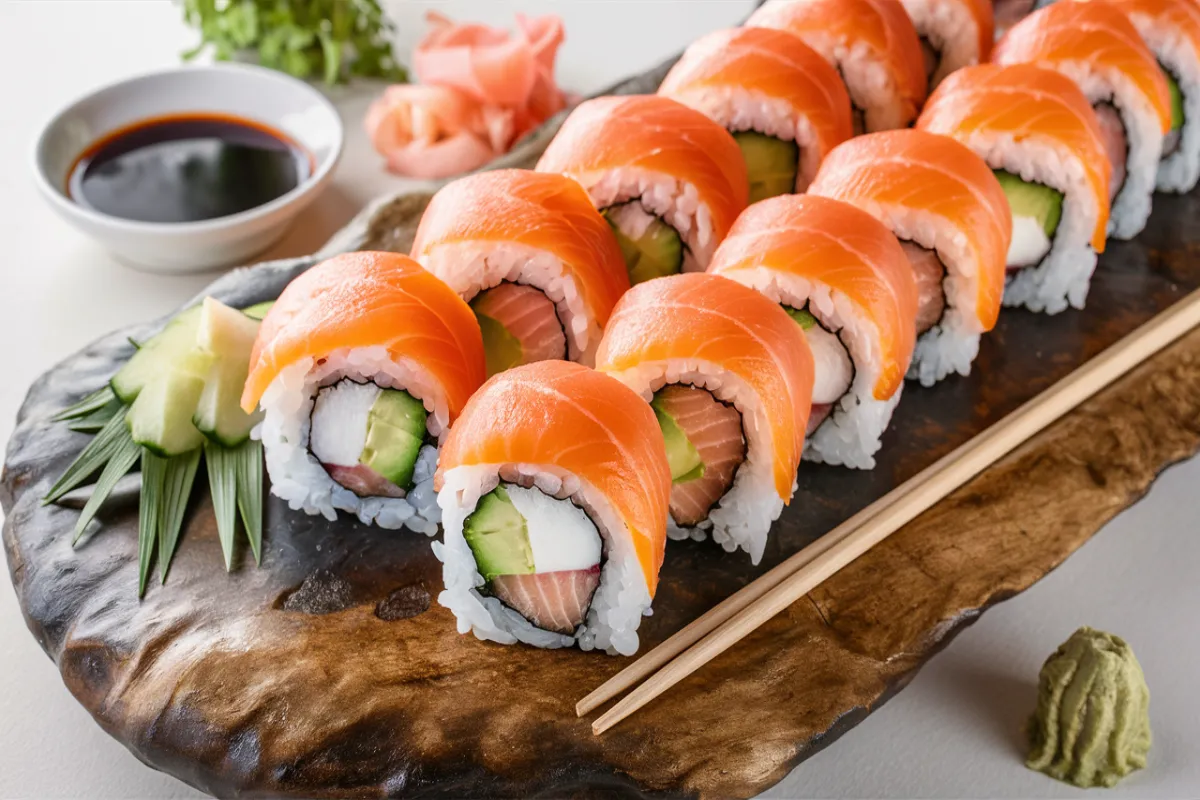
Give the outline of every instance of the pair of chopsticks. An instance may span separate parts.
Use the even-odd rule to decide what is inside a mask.
[[[592,723],[593,734],[603,733],[718,656],[908,522],[1099,391],[1200,324],[1200,291],[1198,289],[991,427],[947,455],[713,608],[580,700],[576,707],[578,717],[586,714],[636,685],[635,689]]]

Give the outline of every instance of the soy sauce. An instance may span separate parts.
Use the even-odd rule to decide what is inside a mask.
[[[289,192],[311,175],[313,158],[287,136],[261,124],[232,116],[198,113],[148,119],[119,130],[94,143],[79,157],[68,176],[68,195],[78,204],[116,217],[143,222],[176,223],[215,219],[261,206]]]

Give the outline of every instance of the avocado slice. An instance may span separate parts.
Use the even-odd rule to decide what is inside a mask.
[[[189,353],[195,348],[196,338],[201,312],[201,306],[194,306],[182,312],[169,322],[163,330],[140,345],[132,357],[110,381],[113,391],[125,405],[132,404],[145,386],[153,379],[162,374],[166,368],[190,357]]]
[[[776,196],[795,192],[800,152],[796,142],[783,140],[776,137],[752,131],[745,131],[732,134],[740,147],[747,167],[750,183],[750,203]]]
[[[1035,219],[1041,226],[1047,237],[1052,239],[1061,219],[1063,199],[1063,194],[1055,189],[1038,183],[1026,182],[1016,175],[1003,170],[994,171],[1009,202],[1012,214]]]
[[[663,434],[667,457],[673,483],[683,483],[703,476],[705,467],[698,451],[672,417],[665,409],[657,394],[651,404]]]
[[[197,402],[193,423],[207,437],[227,447],[235,447],[248,439],[250,431],[261,418],[261,414],[246,414],[240,407],[241,394],[248,375],[250,357],[260,324],[246,314],[207,297],[203,303],[197,334],[197,347],[211,357],[211,364],[205,376],[204,387]]]
[[[475,558],[477,570],[488,582],[498,575],[531,574],[535,571],[532,551],[525,518],[517,511],[503,485],[501,485],[479,499],[475,509],[463,522],[463,535]]]
[[[815,316],[805,309],[797,309],[783,304],[782,308],[802,329],[807,331],[817,324]]]
[[[522,364],[523,350],[520,341],[507,330],[504,325],[494,319],[476,311],[476,316],[481,332],[484,345],[487,373],[490,376]]]
[[[683,246],[679,233],[660,218],[655,218],[640,237],[635,239],[624,233],[613,219],[611,214],[629,203],[605,209],[604,215],[613,231],[626,263],[632,286],[654,278],[678,273],[682,270],[683,258]]]
[[[1183,98],[1180,86],[1174,76],[1166,69],[1160,66],[1167,83],[1170,96],[1172,121],[1171,126],[1171,130],[1178,130],[1183,127],[1185,120]]]
[[[422,403],[403,390],[382,389],[368,412],[366,440],[358,461],[402,489],[411,488],[415,464],[425,437],[427,413]]]

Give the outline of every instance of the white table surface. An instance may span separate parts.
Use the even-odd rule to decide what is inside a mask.
[[[1124,635],[1138,652],[1151,688],[1154,741],[1149,768],[1103,796],[1192,798],[1200,796],[1200,707],[1195,686],[1200,670],[1200,533],[1197,523],[1200,459],[1168,469],[1144,500],[1114,520],[1064,565],[1024,594],[988,612],[921,671],[910,686],[842,739],[808,761],[766,794],[771,797],[1076,797],[1085,794],[1024,769],[1018,729],[1033,705],[1037,671],[1043,658],[1078,625],[1087,624]],[[27,163],[32,141],[43,120],[76,96],[111,80],[173,64],[194,38],[181,24],[178,6],[162,0],[0,0],[0,330],[6,379],[0,385],[0,442],[6,442],[26,387],[45,369],[109,330],[165,314],[207,284],[213,276],[157,277],[128,270],[52,215],[34,191]],[[201,796],[193,788],[145,767],[101,730],[65,690],[55,669],[27,632],[12,591],[0,586],[0,797],[180,798]],[[390,1],[389,7],[400,28],[400,52],[405,55],[422,30],[420,16],[433,4],[452,16],[506,24],[514,12],[541,13],[553,9],[565,18],[568,37],[559,57],[559,80],[574,91],[591,92],[662,59],[705,31],[735,23],[751,3],[738,1],[446,2],[439,4]],[[333,185],[269,257],[310,253],[369,200],[403,184],[382,171],[360,128],[369,94],[345,90],[334,95],[348,126],[347,150]]]

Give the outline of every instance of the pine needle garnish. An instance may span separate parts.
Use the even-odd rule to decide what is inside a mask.
[[[131,439],[122,414],[117,414],[105,424],[98,434],[84,449],[76,459],[67,469],[42,500],[43,505],[54,502],[73,489],[81,485],[110,460],[122,442]]]
[[[89,415],[107,405],[116,398],[109,385],[105,383],[103,387],[88,395],[73,405],[59,412],[50,419],[54,422],[58,422],[81,418]]]
[[[227,571],[232,571],[234,541],[238,509],[237,504],[237,452],[210,441],[205,443],[204,449],[210,492],[213,504],[215,521]]]
[[[115,416],[124,410],[125,406],[120,401],[114,397],[109,403],[87,415],[68,422],[68,428],[73,431],[88,433],[97,433]]]
[[[167,460],[149,451],[144,451],[142,461],[142,486],[139,504],[139,574],[138,593],[140,599],[144,594],[150,572],[159,524],[161,502],[164,486]]]
[[[184,515],[202,452],[202,448],[196,448],[190,452],[167,459],[158,519],[158,558],[161,583],[165,583],[182,527]]]
[[[74,530],[72,544],[77,544],[83,533],[117,483],[137,462],[142,449],[133,442],[122,420],[114,418],[119,423],[123,437],[118,439],[112,453],[99,477],[91,495],[80,514]]]
[[[261,441],[250,439],[233,450],[236,460],[237,490],[237,502],[256,565],[261,565],[263,506],[263,449]]]

